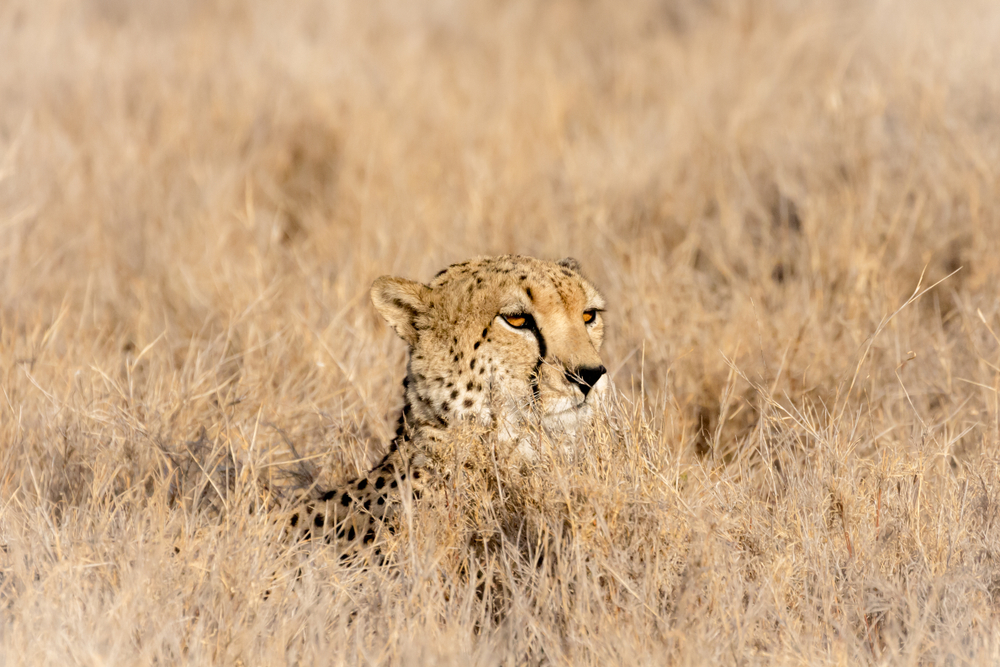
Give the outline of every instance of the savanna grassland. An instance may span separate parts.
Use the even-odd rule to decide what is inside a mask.
[[[0,9],[0,661],[7,665],[671,664],[696,665],[996,664],[1000,657],[1000,212],[1000,5],[994,2],[607,1],[419,3],[222,0],[7,0]],[[393,433],[406,350],[370,307],[368,287],[382,273],[426,280],[452,261],[505,252],[578,259],[609,300],[604,358],[617,388],[603,416],[570,457],[552,446],[526,469],[491,455],[489,439],[456,440],[456,460],[490,461],[490,474],[463,465],[447,504],[418,508],[387,545],[395,564],[381,569],[343,568],[323,545],[282,543],[268,505],[294,486],[341,481],[374,462]]]

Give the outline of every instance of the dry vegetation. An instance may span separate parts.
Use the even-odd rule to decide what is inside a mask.
[[[284,664],[995,664],[1000,657],[1000,463],[998,458],[1000,182],[1000,5],[990,2],[611,1],[355,3],[212,0],[12,0],[0,4],[0,653],[9,665]],[[336,481],[366,466],[390,434],[404,365],[404,347],[374,315],[366,290],[383,272],[427,279],[449,262],[499,252],[578,258],[612,303],[606,354],[618,391],[606,417],[572,460],[545,455],[534,470],[464,478],[447,507],[427,507],[392,544],[397,565],[378,571],[339,568],[324,547],[281,544],[259,498],[262,481],[279,490],[305,477]],[[481,442],[458,440],[459,456],[480,457]]]

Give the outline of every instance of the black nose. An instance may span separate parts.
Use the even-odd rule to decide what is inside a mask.
[[[594,367],[581,367],[572,372],[567,370],[565,373],[567,380],[576,385],[581,389],[585,399],[592,388],[606,372],[606,368],[603,365]]]

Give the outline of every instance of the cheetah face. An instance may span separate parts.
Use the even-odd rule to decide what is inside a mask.
[[[609,382],[599,351],[604,338],[604,299],[582,275],[575,259],[552,262],[517,256],[501,256],[456,264],[438,274],[428,286],[399,278],[382,277],[373,284],[372,297],[377,310],[410,346],[406,403],[411,419],[443,427],[468,419],[495,430],[505,440],[519,442],[533,419],[551,433],[572,433],[590,421],[595,406]]]

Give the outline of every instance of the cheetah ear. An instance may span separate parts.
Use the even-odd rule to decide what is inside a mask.
[[[401,278],[382,276],[375,281],[371,289],[371,299],[377,311],[402,339],[412,347],[418,341],[418,334],[415,324],[417,317],[426,311],[431,290],[428,286]]]
[[[582,268],[580,262],[576,259],[571,257],[567,257],[558,261],[558,265],[562,266],[575,272],[580,273]]]

